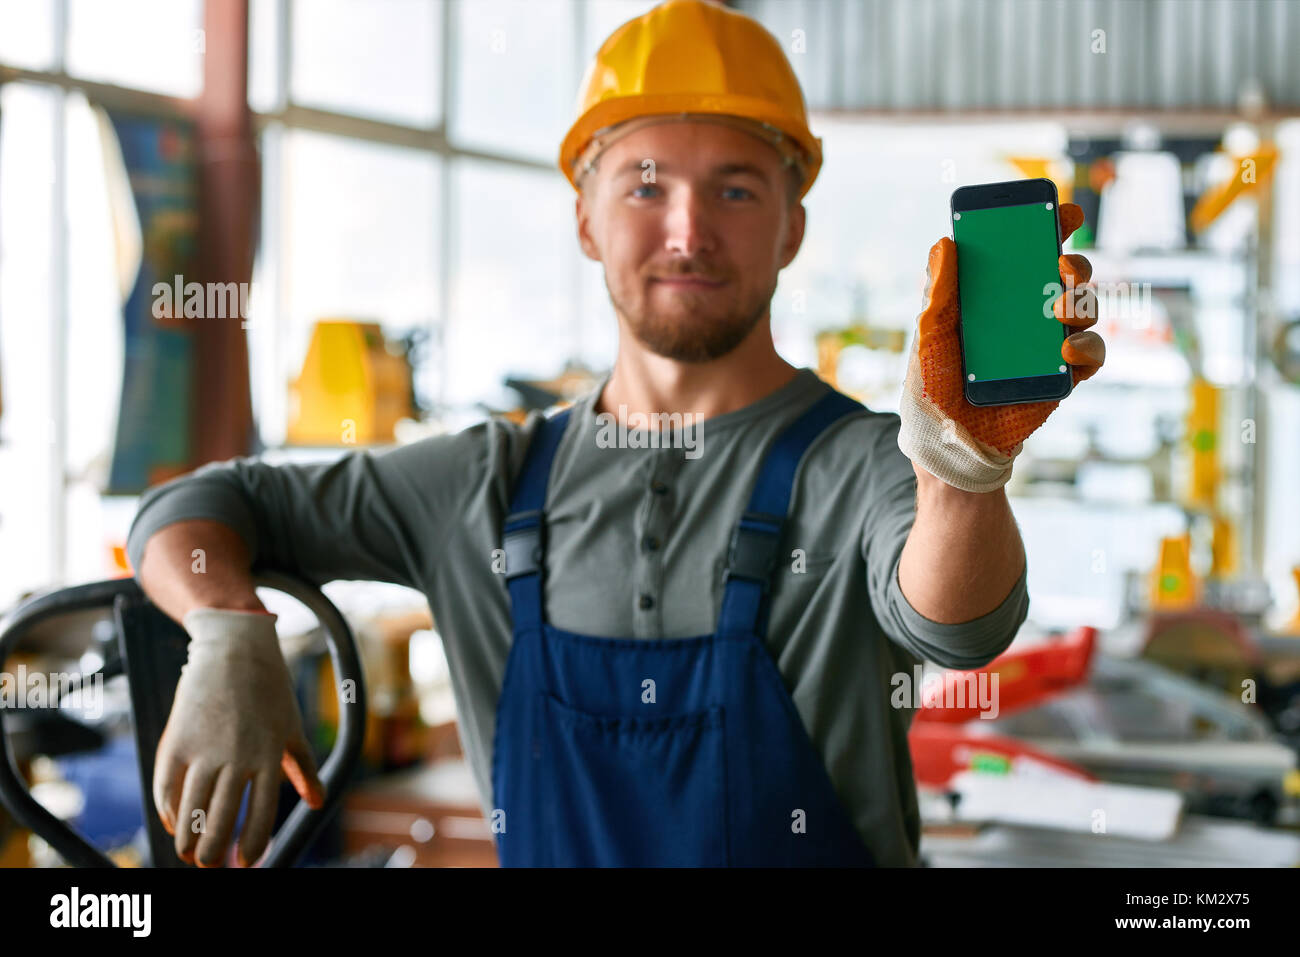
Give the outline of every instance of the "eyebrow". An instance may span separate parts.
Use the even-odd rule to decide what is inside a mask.
[[[758,178],[767,185],[771,184],[770,176],[760,167],[750,163],[742,162],[731,162],[719,165],[713,168],[711,172],[712,176],[723,176],[745,174]],[[614,177],[621,177],[633,172],[639,173],[643,171],[644,160],[633,159],[627,162],[614,173]],[[671,175],[672,167],[656,162],[655,166],[656,174],[665,173]]]

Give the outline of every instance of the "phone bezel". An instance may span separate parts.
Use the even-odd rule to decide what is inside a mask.
[[[988,406],[1016,404],[1064,399],[1072,392],[1073,374],[1068,364],[1065,372],[1047,375],[971,382],[966,364],[963,320],[958,322],[962,359],[962,379],[965,398],[971,405]],[[1059,215],[1059,201],[1055,184],[1048,178],[1025,179],[960,187],[952,193],[950,200],[950,223],[954,244],[956,231],[951,216],[958,212],[1050,201],[1056,214],[1057,256],[1063,254]],[[1062,342],[1069,336],[1071,330],[1061,322]],[[960,287],[957,298],[960,305]]]

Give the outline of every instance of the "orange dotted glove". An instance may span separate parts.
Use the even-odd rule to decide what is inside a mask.
[[[974,406],[966,400],[963,387],[956,245],[946,236],[930,247],[924,305],[918,321],[900,405],[899,447],[910,460],[948,484],[967,491],[986,492],[1002,487],[1010,479],[1012,463],[1027,437],[1042,425],[1061,400],[997,406]],[[1053,306],[1054,316],[1073,333],[1062,342],[1061,356],[1071,368],[1074,385],[1094,375],[1105,360],[1104,342],[1096,332],[1086,330],[1096,322],[1096,295],[1087,283],[1092,274],[1091,263],[1082,255],[1066,254],[1058,259],[1064,290]],[[1083,223],[1083,213],[1078,205],[1067,203],[1058,206],[1062,241]]]

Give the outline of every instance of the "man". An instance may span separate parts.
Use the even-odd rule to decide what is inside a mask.
[[[504,864],[916,864],[919,819],[906,737],[912,711],[890,707],[891,677],[923,659],[963,669],[986,664],[1010,643],[1027,612],[1024,551],[1002,488],[1021,444],[1056,404],[977,409],[963,403],[955,342],[955,249],[947,238],[930,250],[930,281],[900,415],[871,412],[781,359],[772,345],[769,306],[779,272],[797,255],[805,224],[801,202],[822,162],[794,74],[774,38],[746,16],[700,0],[670,0],[612,34],[586,76],[579,116],[562,147],[560,167],[577,189],[577,233],[584,253],[602,264],[621,332],[615,366],[599,387],[551,419],[534,414],[521,426],[498,420],[382,453],[352,453],[329,465],[272,467],[244,459],[209,466],[146,494],[128,542],[144,590],[192,634],[191,652],[159,750],[154,799],[183,859],[217,865],[229,844],[244,785],[253,787],[248,820],[238,842],[241,864],[253,863],[267,844],[281,766],[305,800],[318,807],[321,791],[268,615],[251,587],[249,565],[289,570],[319,584],[338,578],[395,581],[426,593],[449,658],[462,738]],[[1100,339],[1085,331],[1062,347],[1078,382],[1101,366]],[[635,412],[667,425],[649,441],[610,442]],[[1062,256],[1062,271],[1087,280],[1086,259]],[[206,552],[206,575],[191,574],[193,549]],[[1061,211],[1066,232],[1079,224],[1077,206]]]

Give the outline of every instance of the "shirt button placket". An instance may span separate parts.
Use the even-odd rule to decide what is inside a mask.
[[[641,513],[644,519],[637,545],[636,576],[634,596],[635,607],[636,637],[661,638],[663,633],[662,592],[664,577],[663,559],[664,545],[669,531],[671,500],[670,490],[679,450],[661,449],[655,456],[654,465],[643,496]]]

